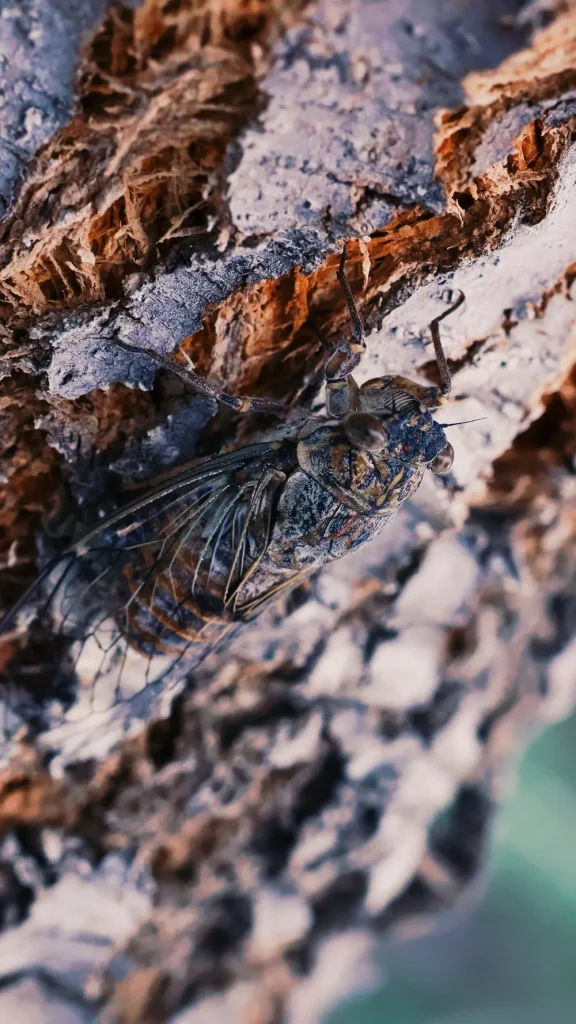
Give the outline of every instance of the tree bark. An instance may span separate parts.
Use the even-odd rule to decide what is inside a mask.
[[[51,511],[61,523],[82,519],[82,507],[182,460],[256,437],[263,422],[218,412],[208,398],[187,394],[139,348],[166,354],[182,345],[199,370],[232,391],[317,403],[324,354],[311,323],[328,335],[349,329],[335,274],[342,242],[349,238],[350,276],[370,338],[360,379],[390,372],[435,379],[426,330],[445,287],[463,289],[467,302],[444,326],[454,394],[438,415],[444,423],[486,417],[450,432],[457,456],[449,478],[424,482],[416,497],[372,544],[326,569],[208,658],[165,712],[78,749],[22,733],[7,741],[0,784],[1,1014],[14,1021],[204,1022],[210,1020],[310,1023],[354,986],[369,983],[364,967],[381,933],[405,936],[455,905],[481,872],[490,828],[519,751],[536,730],[567,713],[573,700],[576,551],[574,327],[573,285],[576,263],[576,11],[571,3],[519,3],[514,0],[326,0],[317,4],[263,0],[156,0],[103,7],[85,0],[67,16],[55,2],[22,6],[0,22],[20,56],[4,67],[7,154],[0,168],[6,208],[0,243],[3,600],[12,601],[37,571],[36,544]],[[75,109],[70,104],[71,50],[77,63]]]

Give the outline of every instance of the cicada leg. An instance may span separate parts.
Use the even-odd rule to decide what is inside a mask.
[[[361,361],[366,350],[366,346],[364,330],[345,270],[347,247],[345,243],[342,252],[337,277],[344,293],[345,300],[352,323],[354,341],[350,342],[343,337],[333,350],[325,366],[326,390],[326,407],[328,415],[340,418],[356,408],[358,391],[358,387],[351,374]]]
[[[448,300],[450,304],[446,310],[430,322],[429,326],[435,353],[440,379],[440,387],[429,390],[435,390],[437,401],[441,397],[447,396],[451,390],[451,375],[441,341],[439,327],[440,322],[453,313],[464,301],[465,297],[463,292],[459,290],[455,294],[450,292]]]
[[[190,386],[195,390],[240,413],[262,413],[274,415],[283,418],[286,412],[285,408],[282,403],[266,398],[243,396],[234,396],[225,391],[220,389],[195,372],[192,361],[185,355],[185,364],[174,354],[163,355],[154,350],[139,346],[136,348],[116,339],[116,343],[124,350],[133,353],[146,355],[154,360],[158,365]]]
[[[454,295],[450,293],[450,304],[446,310],[430,322],[429,327],[435,352],[440,381],[440,385],[424,385],[400,375],[382,377],[365,383],[361,389],[361,393],[395,390],[413,395],[420,403],[429,408],[437,408],[443,398],[451,392],[451,376],[441,341],[439,329],[439,323],[457,309],[464,301],[465,297],[463,292],[459,291]]]

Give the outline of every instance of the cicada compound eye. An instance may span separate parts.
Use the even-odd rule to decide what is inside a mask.
[[[446,442],[446,446],[438,456],[434,459],[430,465],[430,469],[435,473],[442,474],[449,472],[452,467],[454,459],[454,450],[452,446],[449,442]]]
[[[377,417],[369,413],[357,412],[347,416],[344,422],[345,431],[348,439],[354,447],[370,451],[377,451],[383,448],[386,440],[386,435],[383,425]]]

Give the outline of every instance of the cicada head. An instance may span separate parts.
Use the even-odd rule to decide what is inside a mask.
[[[345,428],[351,443],[361,448],[368,448],[368,444],[363,443],[362,434],[375,446],[369,450],[378,450],[391,458],[417,466],[431,469],[434,473],[446,473],[452,468],[454,450],[446,437],[442,426],[434,420],[430,410],[409,390],[403,390],[384,377],[369,381],[360,388],[358,399],[359,411],[349,414],[345,421]]]

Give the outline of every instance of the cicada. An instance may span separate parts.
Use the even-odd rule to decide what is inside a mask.
[[[221,636],[238,624],[250,620],[278,598],[309,578],[320,567],[370,542],[419,486],[426,470],[446,474],[453,462],[453,448],[431,413],[451,389],[450,375],[439,334],[439,322],[464,301],[461,292],[430,326],[439,373],[439,385],[424,385],[400,376],[377,377],[359,386],[352,375],[366,349],[364,331],[345,271],[345,248],[337,271],[352,323],[352,340],[341,338],[330,352],[325,366],[326,414],[300,417],[297,429],[287,421],[271,439],[197,461],[115,511],[60,554],[0,624],[0,633],[41,648],[45,636],[56,634],[60,641],[58,682],[52,684],[50,697],[64,712],[74,701],[107,708],[164,686],[167,679],[184,678]],[[275,404],[261,399],[238,398],[219,392],[176,359],[169,357],[169,366],[184,381],[240,411],[279,411]],[[8,663],[5,687],[12,682]]]

